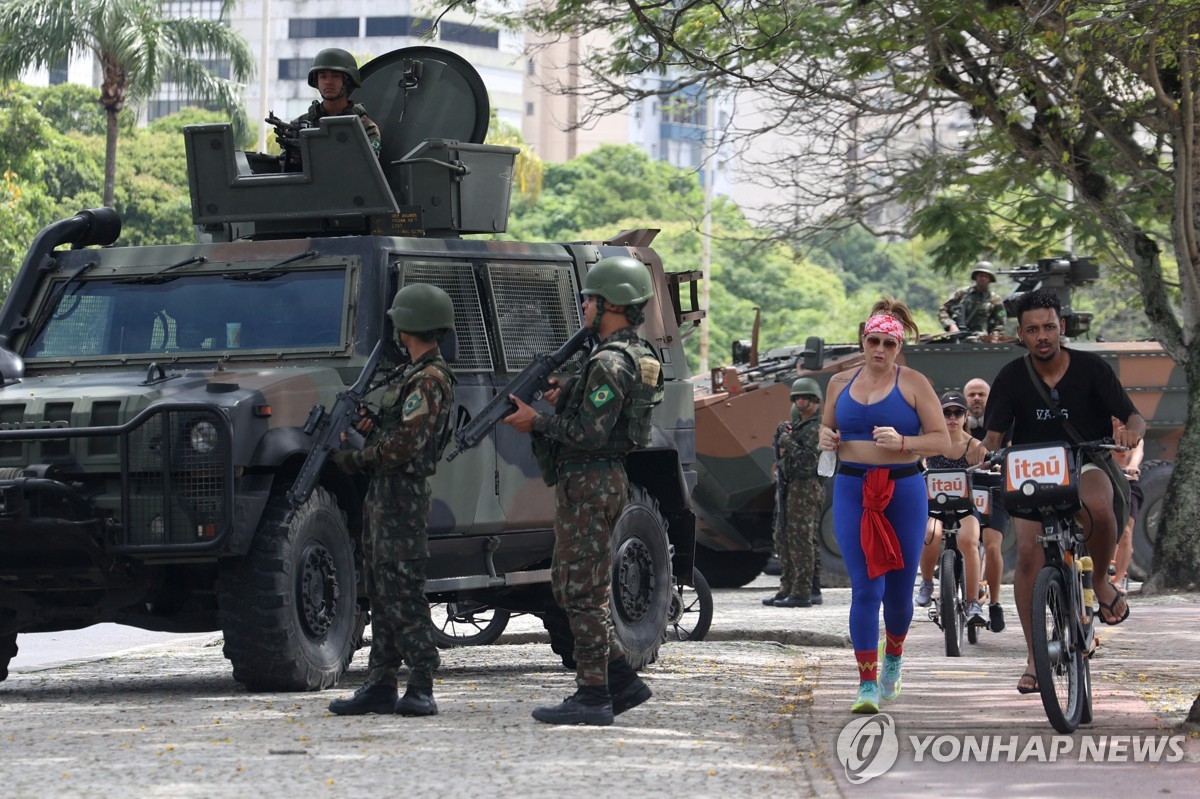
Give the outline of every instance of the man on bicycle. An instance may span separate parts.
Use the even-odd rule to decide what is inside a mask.
[[[1112,416],[1123,424],[1112,437],[1117,445],[1134,448],[1143,437],[1146,426],[1111,368],[1093,353],[1062,347],[1063,328],[1060,302],[1052,292],[1037,291],[1024,294],[1017,303],[1018,336],[1030,354],[1005,365],[996,376],[986,408],[984,447],[988,450],[997,450],[1010,426],[1013,445],[1076,440],[1068,432],[1064,420],[1086,441],[1113,435]],[[1102,461],[1107,455],[1094,454],[1081,470],[1079,492],[1082,508],[1079,518],[1090,554],[1096,564],[1106,564],[1112,559],[1119,530],[1113,504],[1115,487]],[[1032,654],[1031,633],[1032,591],[1036,576],[1043,564],[1043,550],[1037,540],[1041,519],[1025,514],[1014,514],[1017,549],[1014,596],[1027,647],[1027,666],[1016,687],[1021,694],[1038,691]],[[1128,618],[1129,604],[1106,579],[1095,582],[1095,593],[1100,605],[1099,620],[1112,626]],[[979,463],[981,450],[969,452],[969,461]]]

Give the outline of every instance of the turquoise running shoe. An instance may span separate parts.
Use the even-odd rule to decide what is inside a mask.
[[[901,693],[901,678],[902,656],[898,655],[886,654],[884,658],[882,672],[879,683],[883,700],[895,700]]]
[[[879,712],[880,698],[879,682],[875,681],[864,681],[860,683],[855,702],[851,706],[851,712],[858,714],[873,714]]]

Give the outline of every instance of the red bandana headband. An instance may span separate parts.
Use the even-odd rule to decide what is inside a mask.
[[[892,336],[898,340],[903,340],[904,328],[901,322],[895,318],[891,316],[883,314],[877,314],[870,317],[867,321],[864,327],[864,334],[881,333]]]

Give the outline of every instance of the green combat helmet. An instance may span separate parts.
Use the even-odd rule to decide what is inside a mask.
[[[442,289],[429,284],[414,283],[404,287],[397,292],[388,315],[396,332],[420,333],[454,328],[454,310],[450,296]]]
[[[805,395],[811,395],[816,397],[819,401],[823,401],[823,395],[820,387],[814,379],[806,377],[797,379],[793,382],[790,393],[790,399],[794,400],[798,397]]]
[[[649,271],[641,261],[629,256],[615,256],[601,259],[588,271],[582,295],[598,295],[611,304],[620,306],[639,305],[654,297],[653,285]]]
[[[347,93],[361,86],[361,79],[356,60],[353,55],[344,49],[336,48],[328,48],[320,51],[314,59],[308,74],[308,84],[313,88],[317,88],[317,72],[322,71],[332,71],[341,73],[346,76]]]

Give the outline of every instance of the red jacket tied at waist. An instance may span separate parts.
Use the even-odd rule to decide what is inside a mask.
[[[904,568],[903,557],[895,531],[883,512],[891,501],[894,491],[894,483],[890,478],[890,470],[886,468],[872,468],[867,471],[863,484],[863,511],[861,523],[861,543],[865,558],[869,578],[875,578],[891,570]]]

